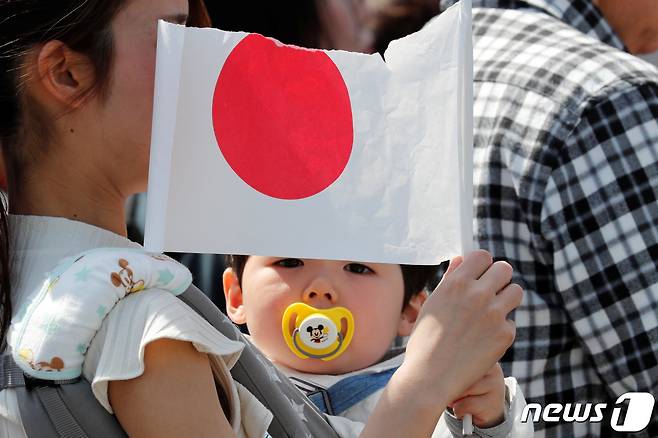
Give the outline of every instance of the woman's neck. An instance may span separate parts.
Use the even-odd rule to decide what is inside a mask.
[[[126,197],[119,194],[118,190],[110,188],[98,179],[97,175],[93,178],[83,173],[78,165],[72,165],[67,169],[59,168],[56,174],[47,171],[55,166],[49,165],[46,170],[31,169],[23,174],[18,183],[12,183],[16,178],[9,178],[9,211],[13,214],[62,217],[79,221],[102,228],[126,237],[125,206]]]

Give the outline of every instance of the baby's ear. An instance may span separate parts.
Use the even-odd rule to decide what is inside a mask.
[[[410,335],[420,312],[421,308],[428,296],[427,292],[424,290],[412,297],[401,313],[398,329],[398,336],[403,337]]]
[[[232,268],[227,268],[223,274],[223,286],[226,304],[226,313],[233,322],[237,324],[242,324],[246,323],[246,319],[244,310],[242,290],[237,275]]]

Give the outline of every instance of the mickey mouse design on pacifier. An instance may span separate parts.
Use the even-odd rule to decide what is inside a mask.
[[[334,359],[343,353],[351,342],[354,332],[354,320],[350,311],[343,307],[337,307],[326,309],[319,309],[306,304],[297,302],[290,305],[284,312],[282,319],[282,329],[284,338],[290,350],[302,359],[313,358],[327,361]]]

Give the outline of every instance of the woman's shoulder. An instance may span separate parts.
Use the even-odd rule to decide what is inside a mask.
[[[128,295],[117,303],[107,316],[93,341],[87,354],[87,360],[94,346],[102,343],[107,350],[106,354],[120,353],[130,355],[135,352],[135,348],[142,350],[145,345],[157,339],[167,338],[192,342],[198,350],[226,356],[240,352],[244,346],[242,342],[232,340],[219,332],[207,321],[178,298],[167,291],[154,288]],[[235,362],[229,361],[230,366]]]
[[[109,313],[87,350],[82,374],[92,383],[92,388],[98,400],[111,412],[107,396],[107,386],[110,381],[136,378],[144,372],[144,350],[149,343],[162,339],[180,340],[190,342],[197,350],[217,357],[229,370],[237,360],[244,346],[241,342],[231,340],[219,332],[202,317],[169,292],[154,288],[129,295],[119,301]]]
[[[180,299],[169,292],[158,288],[152,288],[128,295],[117,303],[115,307],[111,310],[104,321],[98,334],[125,336],[125,343],[130,333],[129,339],[147,342],[154,335],[167,338],[188,340],[202,345],[215,343],[219,340],[223,349],[231,352],[242,349],[243,344],[224,336],[199,314],[188,306]]]

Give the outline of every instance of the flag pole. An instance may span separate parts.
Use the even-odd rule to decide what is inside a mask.
[[[459,155],[461,162],[462,175],[461,186],[462,194],[461,201],[461,232],[462,252],[464,256],[473,250],[473,141],[473,58],[472,35],[472,5],[471,0],[460,0],[460,50],[459,50],[461,73],[459,78],[462,97],[460,101],[461,107],[461,140]],[[472,414],[465,414],[462,421],[463,427],[463,436],[473,435]]]

